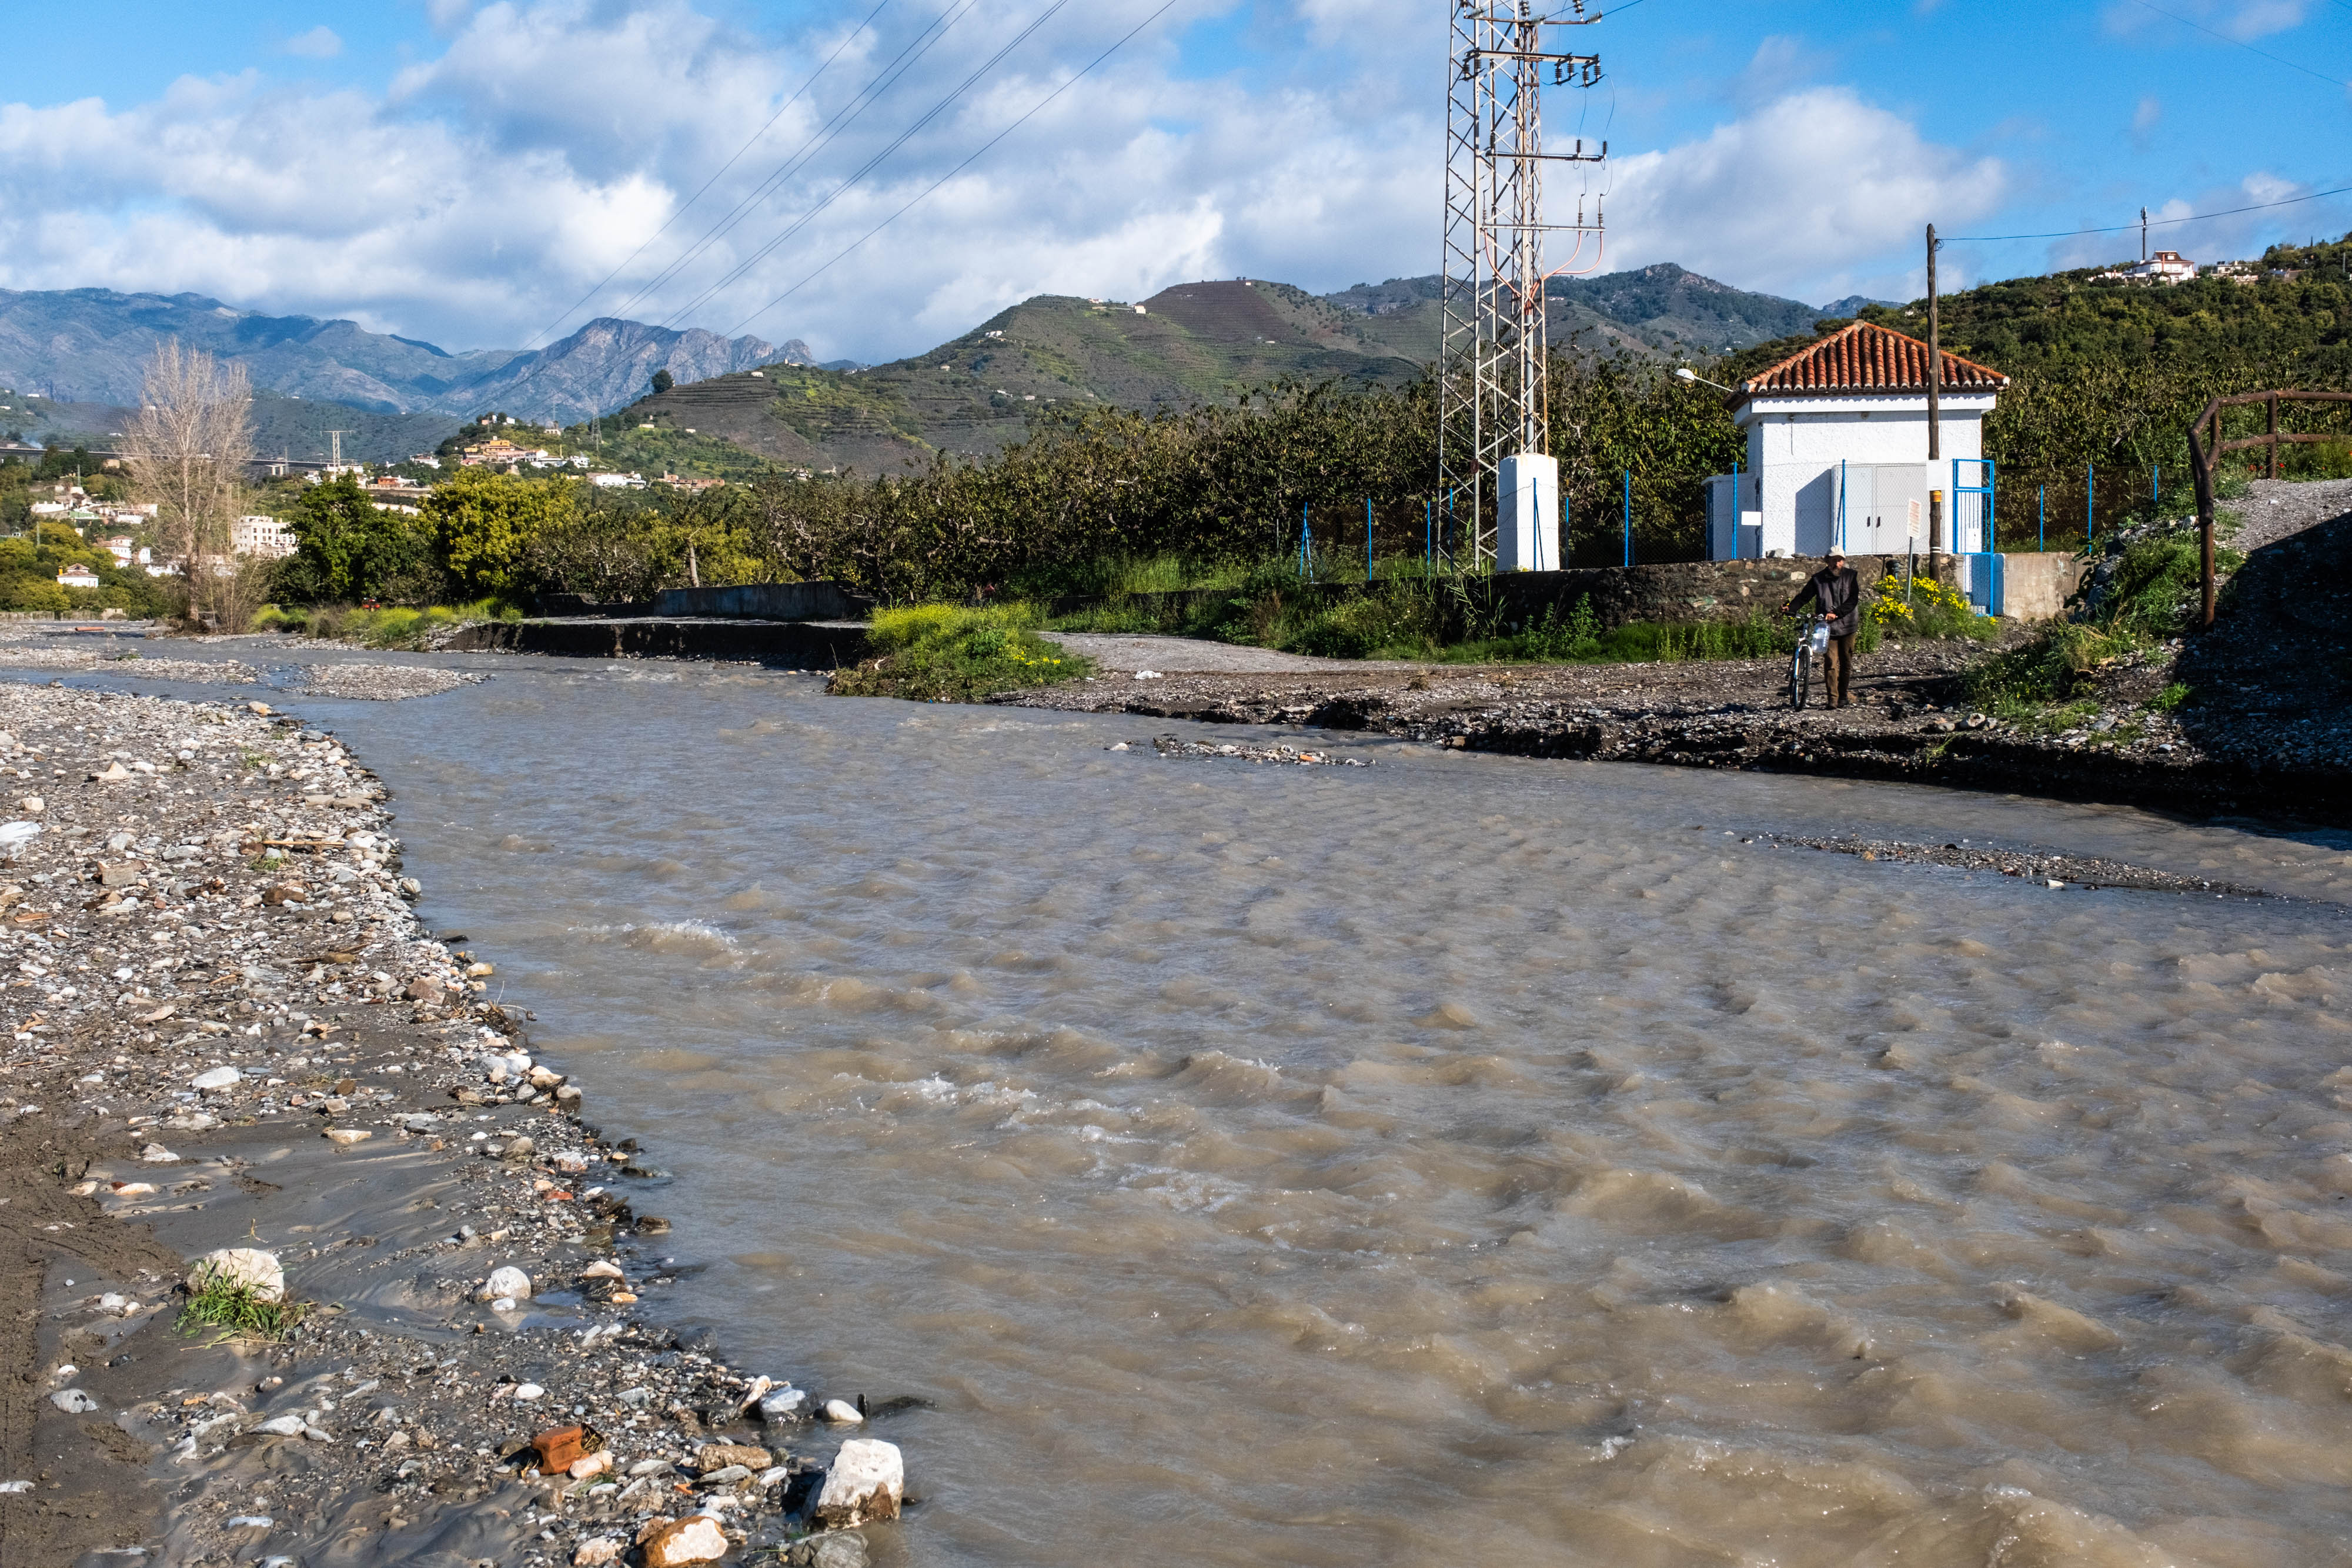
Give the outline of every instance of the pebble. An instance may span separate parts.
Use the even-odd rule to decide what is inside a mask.
[[[519,1402],[528,1402],[534,1401],[543,1396],[545,1390],[540,1385],[534,1383],[523,1383],[515,1387],[512,1397]]]
[[[571,1560],[575,1568],[598,1568],[618,1562],[626,1549],[626,1543],[617,1536],[592,1537],[583,1542],[575,1551]]]
[[[824,1414],[828,1420],[839,1424],[859,1425],[866,1419],[856,1406],[840,1399],[826,1400],[823,1407]]]
[[[324,1134],[328,1140],[342,1146],[351,1146],[369,1140],[374,1135],[371,1130],[348,1128],[330,1128]]]
[[[678,1521],[658,1521],[639,1535],[639,1542],[646,1568],[684,1568],[688,1565],[716,1562],[725,1556],[730,1545],[719,1522],[707,1515],[696,1514]]]
[[[226,1088],[242,1082],[244,1075],[238,1068],[232,1066],[222,1066],[199,1073],[190,1080],[191,1087],[201,1092]]]
[[[532,1281],[525,1270],[507,1264],[492,1270],[479,1293],[485,1299],[509,1298],[520,1301],[530,1299],[535,1293]]]
[[[49,1397],[51,1405],[68,1414],[83,1414],[96,1411],[100,1408],[99,1402],[88,1393],[79,1388],[68,1388],[52,1394]]]
[[[300,1415],[289,1415],[262,1421],[251,1430],[267,1435],[290,1437],[300,1436],[306,1431],[308,1424]]]

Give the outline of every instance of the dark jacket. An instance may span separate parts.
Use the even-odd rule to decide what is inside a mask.
[[[1815,600],[1822,613],[1830,619],[1830,635],[1840,638],[1854,635],[1858,619],[1859,599],[1858,575],[1850,566],[1834,570],[1826,567],[1815,574],[1784,609],[1792,612],[1809,598]]]

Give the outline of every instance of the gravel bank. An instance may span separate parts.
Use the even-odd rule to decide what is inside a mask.
[[[526,1015],[498,1001],[496,975],[453,935],[428,938],[414,919],[380,786],[338,742],[253,704],[206,703],[0,685],[0,810],[40,831],[1,826],[0,945],[12,967],[0,1017],[0,1564],[66,1564],[96,1551],[142,1548],[148,1563],[530,1564],[615,1560],[636,1543],[673,1563],[715,1542],[743,1558],[856,1568],[866,1553],[859,1531],[805,1535],[822,1519],[855,1523],[891,1510],[826,1491],[831,1471],[887,1476],[898,1451],[876,1442],[835,1463],[841,1434],[885,1434],[897,1406],[844,1390],[851,1423],[810,1422],[824,1400],[685,1342],[655,1321],[664,1288],[688,1269],[656,1214],[665,1178],[646,1151],[583,1120],[583,1091],[530,1056]],[[276,1344],[175,1331],[189,1260],[227,1246],[273,1253],[307,1315]],[[584,1424],[581,1455],[530,1448],[534,1435]]]

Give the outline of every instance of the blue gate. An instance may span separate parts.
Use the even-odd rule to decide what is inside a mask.
[[[1952,465],[1951,548],[1961,568],[1962,588],[1972,605],[1982,614],[1997,616],[2003,612],[2001,558],[1997,551],[1996,499],[1997,463],[1990,459],[1954,459]]]

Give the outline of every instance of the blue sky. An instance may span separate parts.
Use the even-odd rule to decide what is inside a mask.
[[[761,4],[748,0],[407,0],[369,6],[222,0],[40,7],[16,18],[0,68],[0,287],[197,290],[247,308],[343,316],[456,348],[515,344],[604,312],[810,342],[823,356],[914,352],[1040,290],[1136,298],[1184,277],[1251,274],[1322,288],[1433,270],[1445,0],[1066,0],[1029,38],[894,149],[894,139],[1055,0],[887,0],[871,29],[853,30],[877,2]],[[1676,260],[1729,283],[1811,300],[1917,291],[1921,224],[1958,235],[2035,234],[2253,204],[2352,184],[2352,0],[2113,0],[2066,5],[1936,0],[1636,0],[1576,37],[1605,56],[1610,80],[1582,102],[1561,91],[1547,108],[1554,132],[1608,128],[1610,267]],[[2207,261],[2352,227],[2352,197],[2158,229],[2158,243]],[[940,45],[710,246],[664,270],[929,25],[954,16]],[[1955,284],[2137,254],[2133,235],[1953,246],[1944,262]],[[697,205],[680,207],[772,115],[777,121]],[[1140,22],[1144,28],[1097,71],[1069,77]],[[777,110],[837,45],[843,54],[799,101]],[[1034,115],[960,172],[961,161],[1026,112]],[[614,285],[568,310],[617,267]]]

